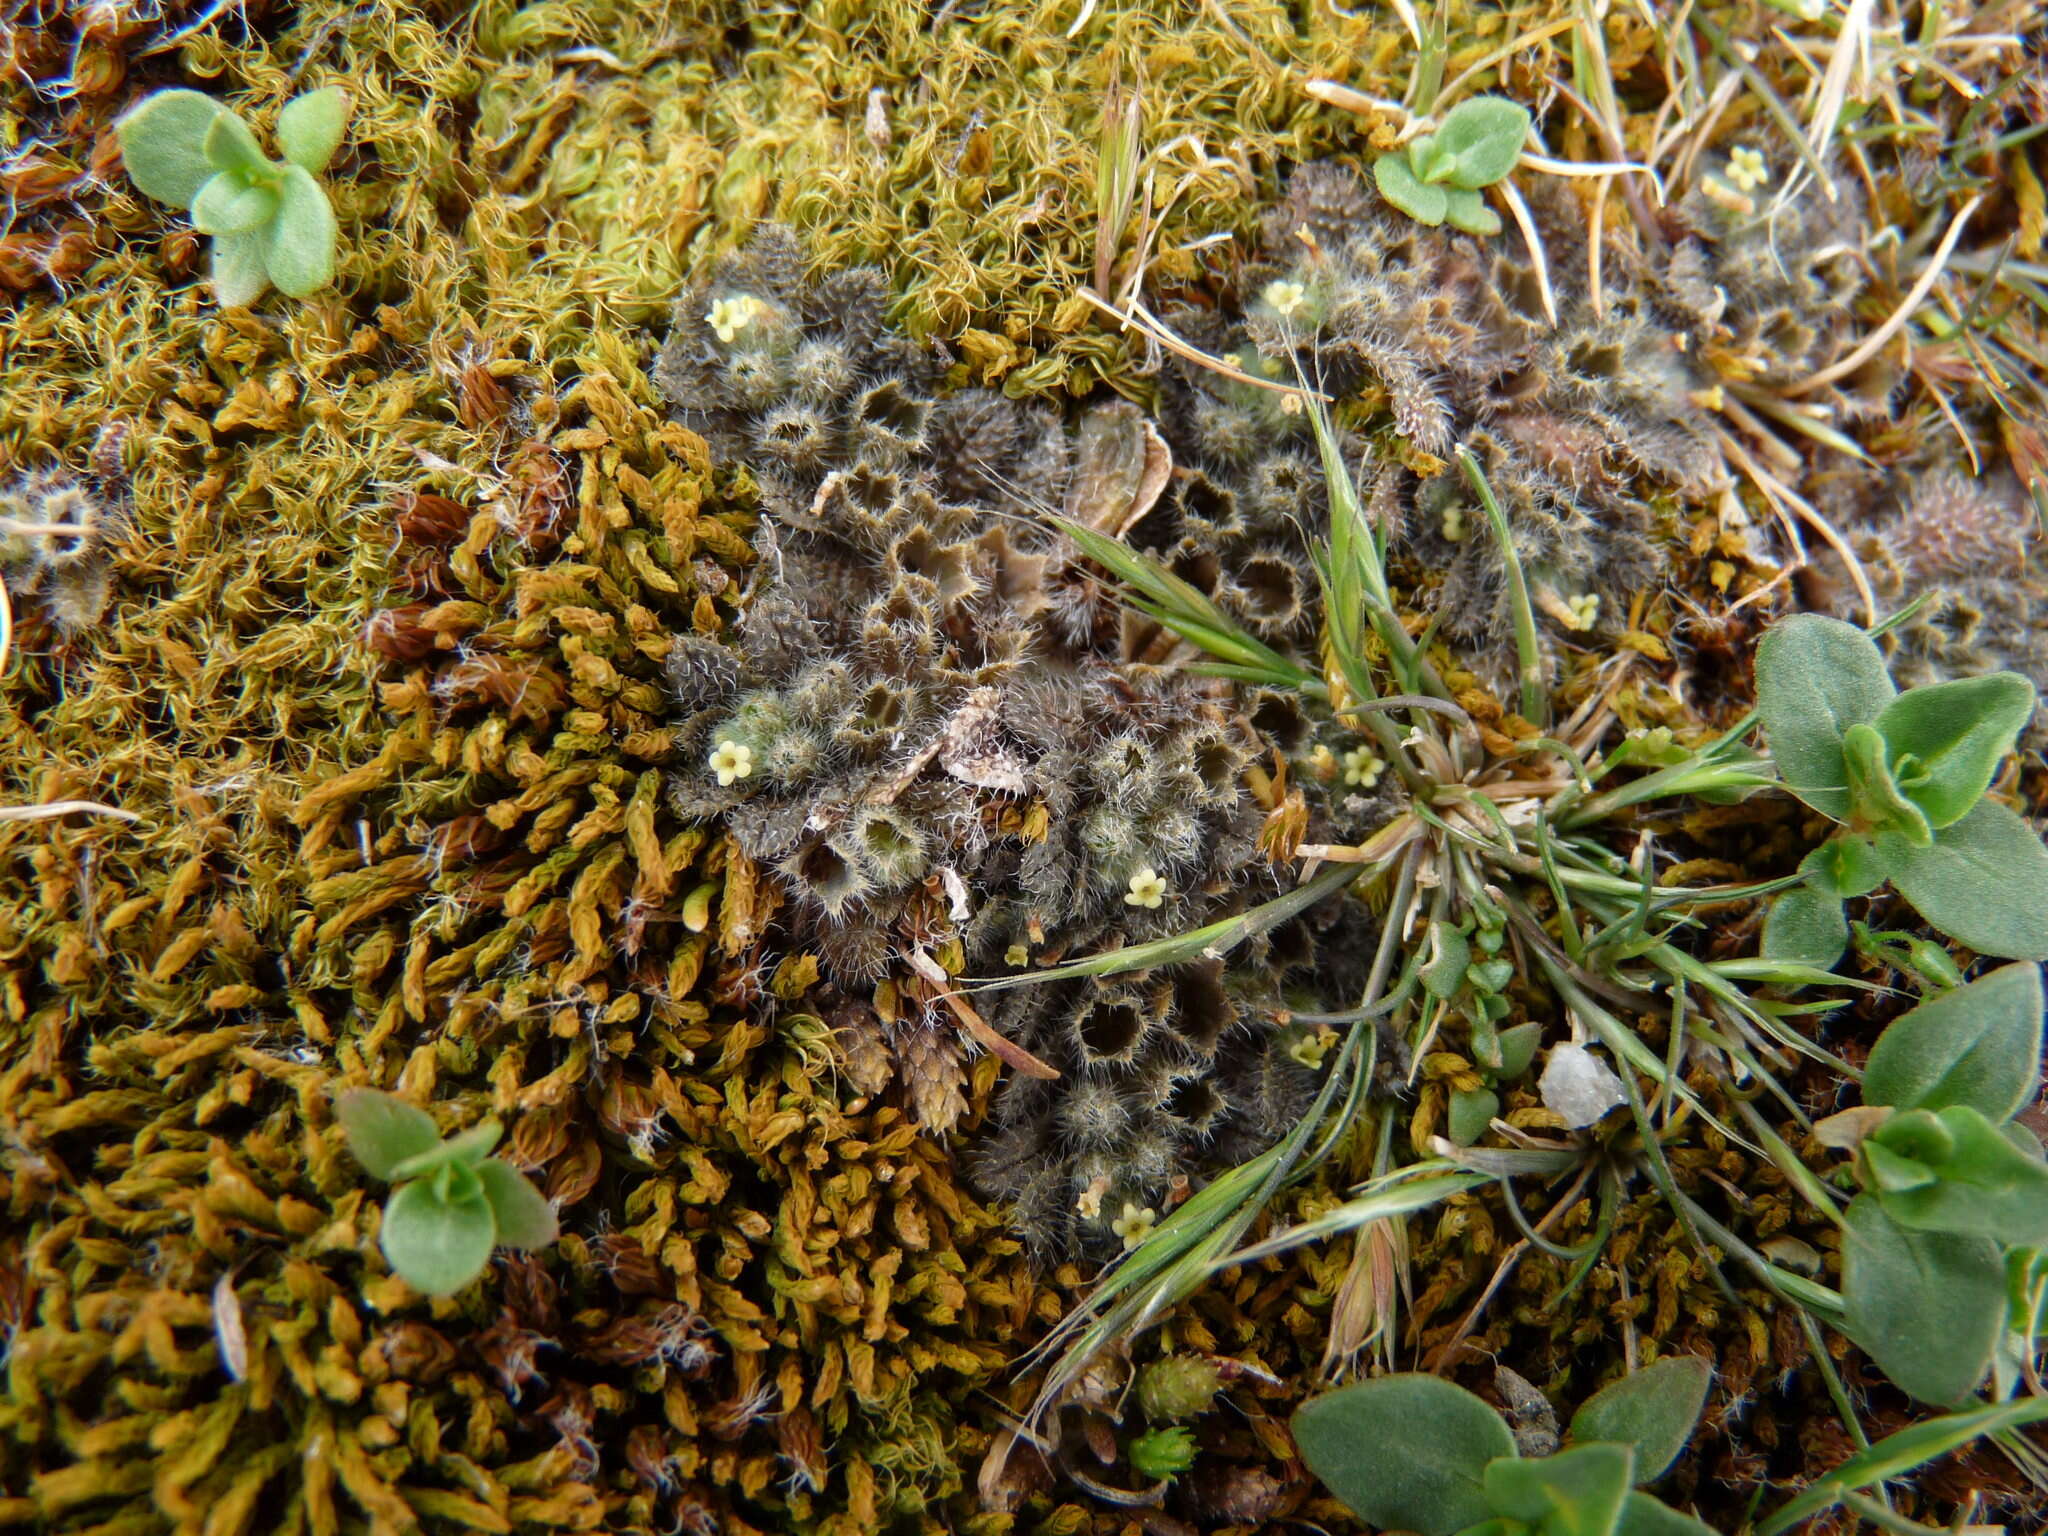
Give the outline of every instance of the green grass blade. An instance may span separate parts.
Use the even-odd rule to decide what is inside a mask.
[[[1847,1494],[1876,1483],[1897,1479],[1982,1437],[2048,1419],[2048,1398],[2025,1398],[1993,1406],[1936,1417],[1911,1426],[1881,1440],[1845,1462],[1772,1515],[1758,1528],[1758,1536],[1780,1536],[1844,1499]]]
[[[1332,865],[1293,891],[1230,918],[1163,939],[1127,946],[1071,963],[1006,977],[970,981],[969,991],[990,991],[1084,976],[1097,977],[1209,958],[1227,951],[1242,941],[1289,919],[1358,878],[1362,871],[1357,865]]]

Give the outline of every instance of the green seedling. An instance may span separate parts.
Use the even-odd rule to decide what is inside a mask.
[[[2048,1243],[2048,1165],[2032,1136],[2012,1122],[2039,1080],[2043,1035],[2043,990],[2036,965],[2011,965],[1925,1001],[1890,1025],[1871,1052],[1864,1075],[1864,1108],[1833,1117],[1818,1128],[1826,1141],[1852,1150],[1861,1191],[1842,1214],[1844,1328],[1901,1388],[1924,1401],[1950,1406],[1971,1395],[2001,1358],[2016,1367],[2015,1335],[2030,1340],[2039,1330],[2038,1250]]]
[[[338,230],[334,214],[319,177],[339,146],[349,114],[349,98],[339,87],[330,87],[296,98],[280,111],[276,137],[285,159],[276,162],[264,156],[252,132],[239,116],[203,93],[182,89],[163,90],[145,99],[118,121],[117,134],[125,167],[138,190],[154,200],[189,210],[195,230],[211,237],[210,279],[217,301],[228,306],[252,304],[271,286],[294,298],[304,298],[333,281]]]
[[[1840,959],[1850,940],[1841,902],[1890,882],[1931,925],[1981,953],[2009,958],[2048,959],[2048,849],[2022,818],[1984,795],[2034,709],[2036,694],[2030,681],[2010,671],[1897,692],[1875,642],[1851,624],[1802,614],[1772,627],[1759,645],[1756,667],[1758,708],[1779,773],[1793,794],[1843,827],[1801,865],[1805,883],[1775,898],[1766,921],[1764,956],[1828,969]]]
[[[1663,1475],[1682,1451],[1705,1401],[1712,1370],[1698,1357],[1667,1359],[1623,1379],[1589,1399],[1572,1421],[1570,1443],[1547,1457],[1522,1456],[1507,1422],[1478,1396],[1426,1374],[1395,1374],[1334,1391],[1306,1402],[1292,1420],[1294,1437],[1306,1464],[1355,1514],[1376,1527],[1418,1532],[1426,1536],[1683,1536],[1710,1528],[1639,1489]]]
[[[427,1295],[451,1295],[481,1274],[495,1247],[538,1248],[554,1242],[560,1231],[553,1208],[542,1192],[508,1162],[488,1155],[503,1133],[499,1122],[490,1119],[443,1141],[431,1116],[389,1093],[361,1088],[342,1095],[334,1106],[352,1152],[372,1176],[395,1185],[383,1215],[379,1244],[396,1274]]]
[[[1481,197],[1483,189],[1503,180],[1515,166],[1532,123],[1528,110],[1500,97],[1482,96],[1461,103],[1446,115],[1436,132],[1418,135],[1403,150],[1381,157],[1373,167],[1378,188],[1388,201],[1419,222],[1436,227],[1446,222],[1474,234],[1488,236],[1499,233],[1502,222]]]

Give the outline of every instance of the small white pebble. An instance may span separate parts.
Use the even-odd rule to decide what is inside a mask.
[[[1552,1049],[1538,1085],[1543,1104],[1559,1116],[1568,1128],[1576,1130],[1592,1126],[1608,1112],[1628,1100],[1619,1076],[1600,1058],[1578,1043],[1565,1043]]]

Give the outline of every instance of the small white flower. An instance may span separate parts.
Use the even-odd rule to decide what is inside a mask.
[[[721,787],[728,787],[736,781],[750,776],[753,770],[753,756],[750,746],[723,738],[711,754],[710,764]]]
[[[1137,1248],[1152,1232],[1157,1222],[1156,1212],[1150,1207],[1139,1208],[1135,1203],[1127,1201],[1123,1207],[1122,1215],[1111,1222],[1111,1230],[1121,1238],[1126,1251]]]
[[[1602,600],[1598,594],[1580,594],[1567,599],[1565,623],[1573,630],[1582,632],[1591,629],[1597,620]]]
[[[1124,900],[1127,905],[1149,909],[1157,909],[1162,905],[1169,888],[1165,879],[1151,866],[1147,864],[1131,876]]]
[[[1770,182],[1770,173],[1760,151],[1752,147],[1739,146],[1731,151],[1726,169],[1727,180],[1738,190],[1746,194]]]
[[[1306,299],[1306,290],[1303,284],[1285,280],[1274,280],[1263,289],[1262,298],[1283,320],[1291,319]]]
[[[1370,789],[1377,784],[1386,767],[1385,761],[1368,747],[1360,746],[1345,753],[1343,759],[1345,783],[1363,789]]]
[[[742,293],[715,301],[705,318],[721,342],[729,345],[735,341],[739,334],[755,321],[766,307],[753,295]]]

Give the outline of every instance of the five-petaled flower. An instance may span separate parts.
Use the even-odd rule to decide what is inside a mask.
[[[1384,771],[1386,765],[1383,759],[1368,747],[1360,746],[1345,753],[1343,759],[1345,784],[1369,790],[1378,782]]]
[[[1262,293],[1263,301],[1284,320],[1291,319],[1306,297],[1306,289],[1302,284],[1286,280],[1276,280],[1267,284]]]
[[[1124,900],[1127,905],[1155,910],[1161,906],[1169,889],[1166,881],[1151,865],[1146,865],[1131,876]]]
[[[757,318],[764,307],[759,299],[750,294],[742,293],[714,301],[705,318],[721,342],[729,345]]]
[[[1140,1207],[1128,1201],[1123,1205],[1122,1215],[1111,1222],[1111,1229],[1122,1241],[1126,1252],[1136,1248],[1152,1233],[1157,1221],[1156,1211],[1149,1207]]]
[[[1752,191],[1768,183],[1770,179],[1770,172],[1759,150],[1748,146],[1738,146],[1731,151],[1726,169],[1727,180],[1738,190],[1745,193]]]
[[[710,764],[721,787],[728,787],[737,780],[749,777],[753,771],[752,750],[747,745],[723,738],[710,756]]]

